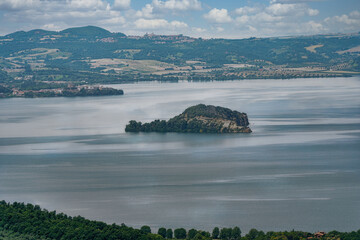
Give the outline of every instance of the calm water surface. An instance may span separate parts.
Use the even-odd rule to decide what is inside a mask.
[[[276,80],[262,80],[196,83],[144,83],[113,86],[125,90],[125,96],[76,98],[14,99],[0,99],[0,199],[38,204],[48,209],[112,223],[125,223],[130,226],[139,227],[146,224],[155,229],[159,227],[174,227],[196,228],[209,230],[216,226],[223,227],[240,226],[244,232],[253,227],[264,230],[289,230],[294,229],[311,231],[336,229],[342,231],[358,230],[360,225],[360,77],[353,78]],[[151,121],[158,118],[167,119],[182,112],[187,107],[199,103],[218,105],[248,113],[253,134],[204,134],[128,134],[123,131],[128,120]]]

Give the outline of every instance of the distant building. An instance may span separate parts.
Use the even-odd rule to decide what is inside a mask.
[[[327,234],[325,232],[322,231],[314,233],[314,237],[317,238],[321,238],[325,236]]]

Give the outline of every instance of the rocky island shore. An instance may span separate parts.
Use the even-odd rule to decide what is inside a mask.
[[[124,130],[127,132],[171,132],[194,133],[251,133],[252,131],[249,127],[249,123],[247,114],[236,111],[230,109],[217,106],[200,104],[188,108],[181,114],[172,118],[167,121],[163,120],[156,120],[152,122],[143,124],[134,120],[131,120]]]

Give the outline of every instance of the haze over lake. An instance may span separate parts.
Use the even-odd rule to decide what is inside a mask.
[[[122,223],[136,227],[148,225],[155,229],[159,227],[211,229],[216,226],[223,227],[240,226],[243,232],[253,228],[264,230],[290,230],[294,229],[308,231],[328,230],[350,231],[359,229],[360,220],[360,77],[347,78],[276,80],[254,80],[196,83],[142,83],[111,86],[125,90],[125,96],[69,98],[47,98],[31,99],[17,98],[0,100],[0,199],[38,204],[48,209],[112,223]],[[199,103],[216,105],[247,113],[254,133],[248,134],[208,134],[148,133],[132,134],[123,132],[129,120],[149,122],[155,119],[168,119],[179,114],[188,107]]]

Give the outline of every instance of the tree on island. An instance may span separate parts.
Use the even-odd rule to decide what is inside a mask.
[[[188,108],[181,114],[172,118],[167,121],[158,119],[151,122],[143,124],[132,119],[126,126],[125,131],[128,132],[170,132],[193,133],[251,133],[251,129],[249,127],[249,121],[246,113],[242,113],[237,111],[233,111],[227,108],[213,106],[211,105],[199,104]]]

